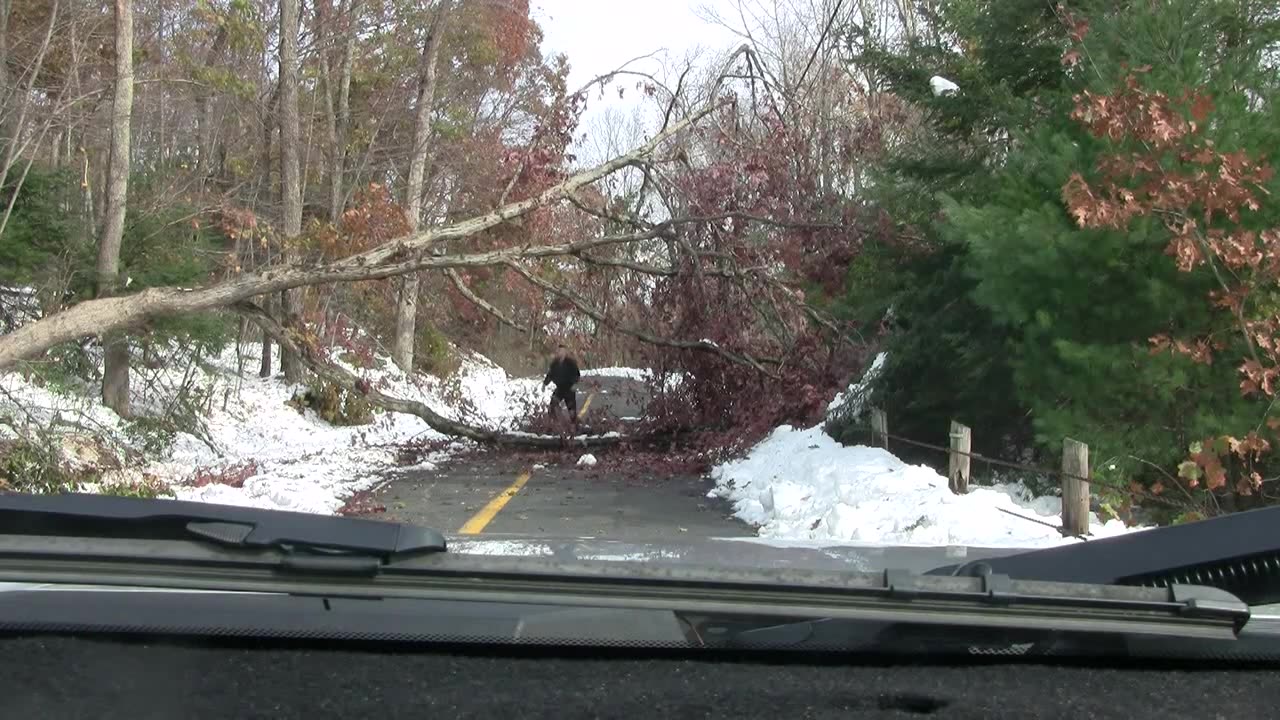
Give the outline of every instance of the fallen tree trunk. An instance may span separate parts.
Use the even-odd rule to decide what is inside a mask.
[[[282,266],[259,273],[249,273],[228,281],[197,289],[151,288],[132,295],[84,301],[53,315],[25,325],[0,337],[0,371],[11,369],[20,360],[34,356],[65,342],[139,325],[152,318],[174,316],[226,307],[241,301],[290,288],[335,282],[385,279],[417,270],[496,266],[514,258],[540,258],[570,255],[585,249],[658,237],[669,229],[663,227],[639,234],[607,236],[586,241],[482,252],[451,256],[422,256],[402,261],[377,265],[352,266],[339,263],[316,266]]]
[[[57,345],[86,336],[104,334],[134,326],[154,317],[171,316],[229,306],[257,296],[318,284],[384,279],[422,270],[500,265],[510,260],[568,255],[600,246],[654,238],[669,232],[672,220],[647,231],[580,242],[500,250],[449,257],[428,255],[423,252],[439,242],[470,237],[573,195],[578,190],[625,167],[640,164],[670,138],[723,105],[714,101],[631,151],[575,175],[533,197],[504,205],[486,214],[412,234],[323,265],[292,264],[245,275],[199,289],[153,288],[128,296],[86,301],[0,337],[0,371],[9,369],[20,360],[35,356]]]
[[[293,351],[311,371],[319,377],[348,391],[362,396],[372,404],[387,411],[409,414],[421,418],[433,429],[445,435],[469,439],[480,443],[543,449],[559,449],[567,446],[598,447],[616,445],[629,439],[619,434],[567,437],[508,432],[482,428],[445,417],[420,401],[397,398],[381,392],[353,373],[328,360],[313,344],[300,340],[297,331],[283,325],[260,307],[250,302],[239,302],[231,308],[256,324],[282,347]]]

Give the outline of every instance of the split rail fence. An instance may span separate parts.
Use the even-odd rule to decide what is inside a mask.
[[[972,452],[972,428],[952,420],[949,431],[949,447],[945,448],[889,434],[887,415],[883,409],[870,408],[872,443],[888,450],[890,439],[922,447],[948,452],[948,484],[952,493],[963,494],[968,492],[971,475],[971,461],[975,458],[997,465],[1019,468],[1023,466],[986,457]],[[1091,498],[1090,483],[1089,448],[1086,444],[1070,438],[1063,438],[1062,470],[1056,473],[1061,478],[1062,508],[1062,526],[1057,528],[1062,534],[1082,538],[1089,533],[1090,502]],[[1047,524],[1033,518],[1024,519]]]

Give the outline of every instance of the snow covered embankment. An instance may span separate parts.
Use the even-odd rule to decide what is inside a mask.
[[[908,465],[883,449],[863,446],[842,447],[819,427],[802,430],[783,425],[742,459],[719,466],[711,474],[717,485],[708,495],[732,500],[738,517],[760,527],[759,536],[780,539],[911,545],[961,545],[995,547],[1040,547],[1078,541],[1062,537],[1055,529],[1023,518],[1029,517],[1060,526],[1061,501],[1053,497],[1032,498],[1021,483],[972,488],[968,494],[956,495],[949,490],[947,479],[928,467]],[[1103,522],[1091,516],[1091,532],[1095,537],[1119,534],[1131,530],[1118,520]]]
[[[760,537],[792,541],[868,543],[894,545],[960,545],[994,547],[1039,547],[1078,542],[1041,523],[1061,526],[1061,499],[1054,497],[1035,497],[1020,483],[973,487],[964,496],[951,493],[947,479],[925,465],[910,466],[884,449],[862,446],[843,446],[828,435],[821,426],[804,430],[782,425],[743,458],[720,465],[711,472],[717,486],[707,496],[725,498],[733,503],[736,517],[759,527]],[[870,381],[882,368],[886,358],[883,352],[875,358],[863,379],[833,401],[827,411],[846,419],[857,419],[868,406]],[[1105,522],[1091,514],[1090,533],[1096,538],[1135,530],[1114,519]]]
[[[329,514],[338,511],[351,494],[374,486],[394,463],[394,445],[412,440],[445,440],[444,436],[431,429],[420,417],[396,413],[378,413],[371,425],[348,427],[332,426],[308,410],[301,412],[287,404],[295,391],[279,379],[238,378],[233,365],[223,368],[227,374],[217,380],[233,394],[227,410],[216,410],[207,421],[214,444],[225,451],[222,459],[194,437],[183,436],[166,462],[153,464],[152,470],[166,479],[178,479],[172,488],[179,499]],[[537,382],[513,379],[486,358],[475,354],[467,356],[455,375],[444,381],[428,376],[407,377],[386,358],[379,358],[373,370],[349,368],[392,396],[423,401],[442,415],[491,427],[511,428],[526,403],[539,400],[541,389]],[[234,485],[215,482],[196,486],[190,479],[191,468],[233,467],[253,462],[252,475]],[[458,441],[428,456],[417,468],[429,469],[467,445]],[[224,355],[221,365],[231,359]]]
[[[395,462],[396,445],[410,440],[445,441],[419,417],[394,413],[378,413],[370,425],[344,427],[331,425],[308,409],[301,411],[288,403],[298,389],[277,378],[257,378],[257,347],[244,346],[244,375],[233,346],[214,359],[207,370],[196,369],[195,384],[210,389],[211,401],[203,418],[206,441],[182,432],[160,458],[151,456],[145,466],[103,471],[92,460],[82,465],[105,484],[136,483],[147,477],[167,486],[177,499],[327,514],[336,513],[352,493],[372,487]],[[426,403],[445,416],[493,427],[511,427],[529,402],[542,403],[540,383],[510,378],[503,370],[479,355],[468,355],[457,373],[446,381],[426,376],[406,377],[386,358],[379,358],[374,369],[363,370],[347,367],[389,394]],[[93,398],[53,392],[27,381],[18,373],[0,375],[7,402],[46,425],[57,418],[98,431],[119,447],[133,446],[124,421]],[[421,467],[430,467],[467,445],[442,443],[443,448],[426,457]],[[135,392],[134,406],[144,407],[158,402],[141,390]],[[160,371],[182,377],[183,369]],[[82,489],[92,492],[99,487],[92,484]]]

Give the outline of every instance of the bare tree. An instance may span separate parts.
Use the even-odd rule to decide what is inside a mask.
[[[315,10],[320,22],[341,20],[342,51],[335,79],[329,52],[318,53],[327,133],[329,194],[328,208],[330,221],[337,224],[344,208],[345,189],[346,149],[350,125],[350,90],[353,72],[355,47],[364,0],[344,0],[335,11],[330,3],[316,2]]]
[[[6,106],[11,106],[16,95],[8,72],[9,54],[9,30],[11,7],[11,0],[0,0],[0,103]],[[16,133],[9,109],[0,109],[0,144],[7,146],[16,143]]]
[[[110,136],[110,156],[107,179],[105,221],[99,243],[97,263],[97,296],[102,299],[114,295],[119,291],[119,261],[123,237],[130,166],[130,130],[133,100],[133,23],[132,0],[114,0],[115,33],[114,52],[114,91]],[[105,334],[104,372],[102,389],[103,403],[122,416],[129,416],[129,350],[127,334],[118,331]]]
[[[414,143],[411,155],[405,203],[409,232],[417,232],[421,219],[425,175],[431,132],[431,115],[437,83],[437,71],[442,37],[448,9],[443,3],[434,14],[423,49],[415,108]],[[413,368],[418,298],[420,281],[418,273],[409,273],[402,278],[396,314],[393,359],[405,372],[412,372]]]
[[[280,102],[278,115],[280,127],[282,201],[283,208],[282,229],[282,252],[287,263],[292,256],[294,245],[301,234],[302,214],[302,199],[300,161],[300,123],[298,101],[298,77],[299,73],[298,40],[300,26],[299,0],[281,0],[280,9],[279,79],[280,87]],[[281,347],[281,367],[286,380],[291,383],[301,380],[302,369],[297,355]],[[281,311],[288,322],[299,311],[296,291],[286,288],[281,295]]]

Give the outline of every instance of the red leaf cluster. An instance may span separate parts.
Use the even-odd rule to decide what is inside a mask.
[[[1241,394],[1274,397],[1280,387],[1280,317],[1276,310],[1274,287],[1280,282],[1280,228],[1257,230],[1242,226],[1247,212],[1257,211],[1275,174],[1270,165],[1242,150],[1221,151],[1203,130],[1214,108],[1212,99],[1199,88],[1189,88],[1176,98],[1145,88],[1138,78],[1145,69],[1137,69],[1111,94],[1077,94],[1072,115],[1095,137],[1110,140],[1114,149],[1100,158],[1089,181],[1080,172],[1072,175],[1061,191],[1068,211],[1081,227],[1124,229],[1139,216],[1159,218],[1171,235],[1165,251],[1183,272],[1208,271],[1219,286],[1207,297],[1211,306],[1223,313],[1223,329],[1207,337],[1184,339],[1163,334],[1150,338],[1153,352],[1176,352],[1200,363],[1211,363],[1215,355],[1236,347],[1245,355],[1238,365]],[[1260,487],[1261,478],[1252,465],[1271,449],[1271,442],[1251,432],[1241,440],[1227,435],[1199,442],[1178,472],[1189,487],[1216,491],[1228,488],[1239,495],[1250,495]],[[1235,484],[1229,482],[1230,465],[1240,468]],[[1268,426],[1274,432],[1280,425],[1269,417]]]
[[[258,474],[258,467],[254,461],[220,467],[199,468],[193,474],[187,484],[194,487],[202,487],[212,484],[221,484],[236,488],[241,488],[246,480]]]

